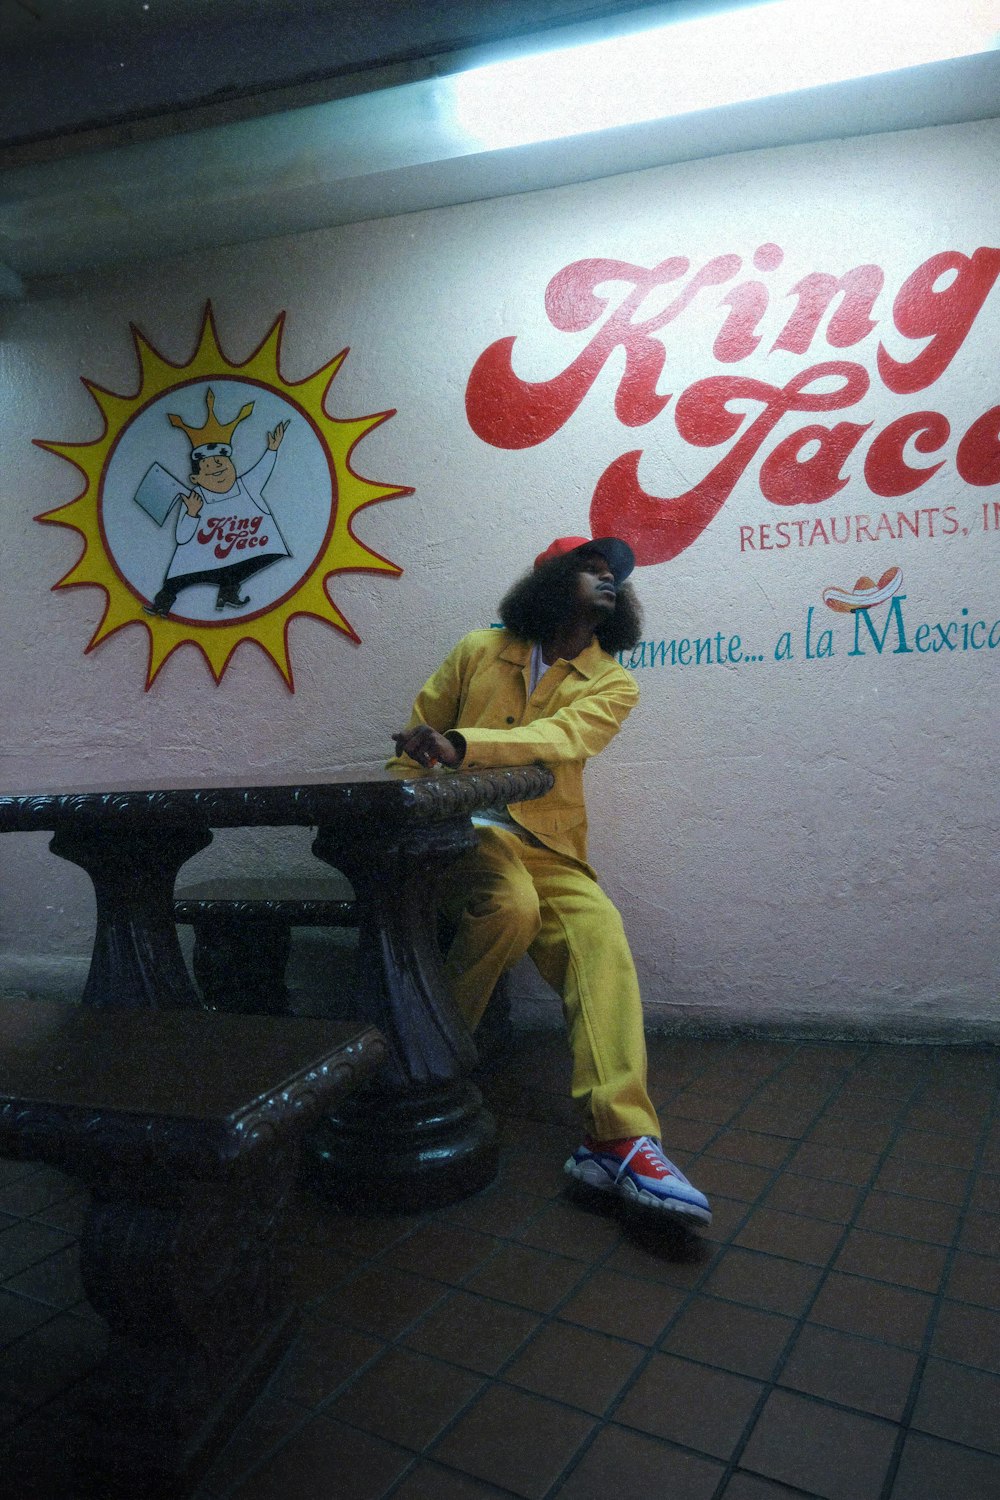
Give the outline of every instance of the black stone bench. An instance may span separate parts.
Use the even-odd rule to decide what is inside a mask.
[[[334,870],[328,870],[313,876],[266,879],[235,877],[213,879],[177,890],[173,904],[176,923],[191,926],[194,930],[193,966],[195,979],[207,1005],[248,1014],[287,1014],[289,997],[286,976],[293,927],[346,928],[357,927],[357,911],[350,884]]]
[[[81,1495],[183,1497],[250,1404],[291,1340],[298,1319],[279,1251],[302,1135],[376,1070],[386,1049],[376,1030],[312,1019],[253,1017],[206,1011],[99,1008],[25,1000],[0,1004],[0,1155],[47,1162],[84,1180],[92,1197],[81,1239],[81,1273],[87,1296],[111,1326],[108,1356],[82,1386],[76,1410],[85,1434],[78,1456]]]
[[[312,876],[267,878],[219,877],[178,889],[173,910],[178,925],[190,925],[194,931],[192,962],[196,981],[207,1005],[248,1014],[288,1014],[289,997],[286,978],[293,927],[355,928],[359,919],[351,885],[337,871],[328,869]],[[510,993],[507,977],[502,976],[474,1036],[482,1067],[492,1067],[506,1049],[512,1034]],[[449,934],[441,932],[442,946],[447,946]]]

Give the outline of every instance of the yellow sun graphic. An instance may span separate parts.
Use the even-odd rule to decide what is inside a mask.
[[[147,691],[170,655],[186,642],[198,646],[218,684],[240,642],[254,641],[277,666],[289,689],[295,691],[288,643],[291,620],[304,615],[329,624],[356,642],[360,639],[326,592],[333,574],[361,571],[398,575],[402,569],[360,542],[351,528],[358,511],[373,503],[413,493],[412,487],[369,481],[351,467],[355,446],[393,414],[392,410],[349,420],[331,416],[325,408],[328,394],[348,349],[299,382],[288,381],[281,373],[281,343],[285,314],[280,314],[257,349],[240,365],[228,360],[220,344],[211,305],[207,303],[194,354],[183,366],[167,361],[135,326],[130,327],[141,374],[135,395],[116,394],[83,379],[104,420],[100,437],[84,443],[34,441],[77,467],[86,483],[77,498],[35,517],[40,522],[73,528],[85,541],[78,561],[53,588],[98,587],[105,593],[105,609],[86,652],[129,625],[145,625],[149,638]]]

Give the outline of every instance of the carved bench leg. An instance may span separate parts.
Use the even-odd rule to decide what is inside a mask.
[[[77,1405],[87,1424],[79,1456],[80,1472],[91,1476],[94,1496],[162,1497],[174,1500],[185,1494],[239,1421],[287,1348],[297,1321],[280,1252],[280,1234],[298,1152],[287,1146],[275,1150],[255,1177],[230,1184],[96,1183],[81,1243],[81,1273],[89,1299],[110,1325],[110,1346],[105,1360],[84,1384]]]
[[[206,1004],[213,1008],[247,1014],[287,1015],[289,1006],[289,992],[285,979],[291,948],[291,934],[288,919],[255,916],[251,922],[238,914],[231,918],[214,915],[192,922],[195,937],[192,958],[194,975]]]

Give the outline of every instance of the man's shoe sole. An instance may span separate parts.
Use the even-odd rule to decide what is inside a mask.
[[[663,1198],[641,1189],[628,1177],[614,1183],[601,1167],[596,1164],[575,1162],[571,1157],[565,1164],[565,1172],[580,1186],[595,1192],[614,1195],[625,1202],[670,1215],[674,1218],[692,1220],[700,1224],[709,1225],[712,1220],[711,1211],[680,1198]],[[593,1166],[593,1176],[587,1170],[587,1166]]]

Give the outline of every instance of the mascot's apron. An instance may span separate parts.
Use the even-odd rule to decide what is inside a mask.
[[[224,496],[193,486],[205,501],[199,515],[193,518],[185,510],[178,520],[176,533],[177,545],[166,574],[167,579],[215,571],[252,560],[269,560],[290,555],[264,499],[255,500],[242,479],[238,478],[232,489]]]

